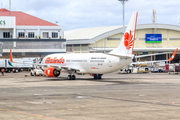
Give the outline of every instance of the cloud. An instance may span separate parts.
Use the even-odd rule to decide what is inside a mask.
[[[11,0],[12,2],[12,10],[15,11],[22,11],[26,13],[30,14],[48,21],[55,23],[55,21],[59,21],[59,25],[63,26],[65,30],[75,29],[82,28],[93,27],[110,26],[121,25],[123,24],[122,19],[122,4],[117,0],[67,0],[69,1],[61,0],[28,0],[28,2],[25,0]],[[151,19],[152,15],[152,10],[155,9],[157,13],[157,22],[160,23],[173,24],[180,23],[179,10],[180,1],[178,0],[165,0],[167,1],[161,0],[129,0],[125,5],[125,24],[128,24],[130,18],[133,12],[139,12],[138,20],[138,24],[152,23]],[[3,2],[3,7],[7,8],[8,9],[9,8],[8,4],[8,0],[0,0],[0,2]]]

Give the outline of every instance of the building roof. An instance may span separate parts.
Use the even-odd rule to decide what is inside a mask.
[[[2,9],[0,9],[0,16],[12,16],[16,17],[16,25],[19,26],[58,26],[58,25],[47,21],[36,17],[22,12],[20,11],[10,11],[4,8]]]
[[[78,29],[66,31],[65,30],[64,34],[66,41],[67,39],[67,44],[71,43],[74,44],[79,44],[94,43],[97,41],[109,36],[111,36],[113,34],[117,33],[117,34],[121,32],[122,31],[118,31],[120,27],[121,28],[123,27],[121,26],[109,26],[107,27],[103,27],[87,28]]]
[[[87,28],[77,29],[73,30],[65,31],[65,36],[67,40],[84,39],[91,39],[95,37],[103,34],[113,30],[122,27],[120,26],[109,26],[107,27],[101,27]]]
[[[67,42],[67,44],[91,44],[96,42],[100,40],[116,34],[122,33],[123,29],[123,27],[121,26],[108,26],[110,27],[105,27],[89,28],[78,29],[66,31],[64,33],[64,37],[66,38]],[[161,24],[155,23],[157,24],[143,24],[137,25],[137,30],[142,29],[149,29],[153,28],[164,29],[168,29],[173,30],[180,31],[180,26],[174,25],[165,24]],[[125,28],[126,30],[126,27]]]

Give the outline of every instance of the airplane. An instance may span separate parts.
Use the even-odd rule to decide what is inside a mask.
[[[133,13],[128,25],[126,29],[126,31],[119,46],[109,53],[90,53],[70,54],[58,54],[60,53],[55,54],[51,54],[43,58],[43,59],[40,64],[35,64],[33,65],[38,65],[42,67],[42,68],[45,72],[45,75],[49,77],[57,77],[61,74],[61,70],[66,70],[69,74],[67,78],[69,80],[75,80],[76,78],[75,74],[89,74],[95,78],[93,79],[101,79],[103,74],[109,73],[120,70],[121,69],[126,66],[131,65],[129,64],[133,62],[132,60],[134,57],[133,52],[134,44],[136,29],[137,22],[138,12],[134,12],[136,13]],[[14,63],[13,62],[12,55],[12,50],[10,50],[10,62]]]

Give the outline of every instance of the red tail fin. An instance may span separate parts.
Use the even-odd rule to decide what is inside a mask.
[[[132,55],[133,53],[134,46],[135,38],[136,31],[137,21],[138,13],[137,11],[135,24],[134,35],[133,42],[132,51]]]
[[[174,58],[178,49],[179,48],[177,48],[171,57],[168,61],[172,61]]]
[[[13,62],[12,55],[12,50],[10,48],[10,62]]]

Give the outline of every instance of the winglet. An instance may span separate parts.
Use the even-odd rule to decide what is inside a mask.
[[[174,58],[178,49],[179,48],[177,48],[171,57],[168,61],[172,61]]]
[[[12,55],[12,50],[10,48],[10,62],[13,62]]]

